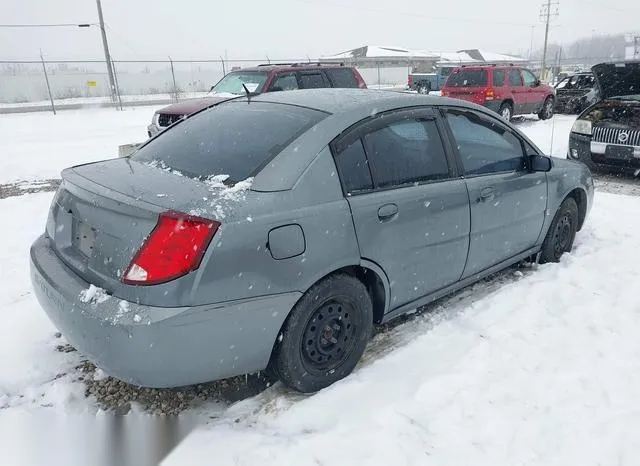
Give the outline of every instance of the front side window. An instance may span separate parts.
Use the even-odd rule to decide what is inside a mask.
[[[517,171],[525,169],[525,160],[521,142],[513,133],[501,125],[488,119],[469,111],[448,110],[447,115],[447,121],[453,134],[463,165],[465,173],[469,175],[477,175],[501,172]]]
[[[517,87],[519,87],[523,85],[521,76],[520,71],[516,69],[511,69],[513,70],[509,70],[509,82],[510,86]]]
[[[373,131],[364,136],[364,141],[369,161],[372,165],[372,170],[378,187],[384,188],[448,178],[449,170],[442,142],[435,121],[409,118],[394,122]]]
[[[534,74],[526,70],[523,70],[523,74],[524,82],[525,86],[529,87],[533,87],[537,84],[537,79]]]

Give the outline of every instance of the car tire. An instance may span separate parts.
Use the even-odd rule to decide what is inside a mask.
[[[513,115],[513,106],[508,102],[503,102],[500,107],[498,112],[501,117],[502,118],[506,121],[510,121],[512,119]]]
[[[560,258],[565,252],[569,252],[572,248],[578,225],[579,213],[576,201],[570,197],[565,199],[556,213],[553,219],[543,243],[540,255],[539,263],[559,262]]]
[[[552,118],[554,114],[554,101],[553,97],[547,97],[543,104],[542,108],[538,114],[538,117],[542,120],[547,120]]]
[[[293,308],[285,323],[276,343],[270,364],[272,370],[285,385],[304,393],[312,393],[328,386],[350,374],[360,359],[370,338],[373,325],[373,312],[371,298],[365,286],[355,277],[345,274],[336,274],[322,280],[308,290]]]

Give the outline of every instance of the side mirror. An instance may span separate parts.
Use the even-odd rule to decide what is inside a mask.
[[[534,82],[534,87],[537,87],[541,85],[541,83],[540,79],[536,79],[535,84]]]
[[[549,172],[552,167],[552,163],[550,157],[543,156],[539,155],[530,155],[530,166],[532,171],[539,172]]]

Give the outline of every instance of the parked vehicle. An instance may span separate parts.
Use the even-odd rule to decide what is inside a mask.
[[[417,72],[415,70],[410,73],[408,77],[408,88],[417,92],[427,94],[432,91],[439,91],[445,83],[448,77],[455,67],[451,67],[441,66],[443,67],[438,67],[435,73]]]
[[[388,321],[529,257],[552,263],[570,249],[592,206],[593,184],[589,170],[582,164],[544,156],[526,136],[490,111],[458,100],[386,91],[335,89],[315,89],[240,97],[198,112],[148,141],[131,156],[64,169],[43,234],[31,247],[31,278],[38,301],[69,342],[108,374],[137,385],[156,387],[180,386],[269,369],[290,387],[305,392],[314,392],[350,374],[363,353],[375,323]]]
[[[496,112],[508,121],[515,115],[532,114],[537,114],[540,119],[549,119],[553,116],[554,110],[555,92],[553,88],[544,84],[529,70],[516,66],[484,65],[480,66],[463,66],[454,70],[449,77],[442,91],[442,95],[472,102],[486,107]]]
[[[564,78],[555,86],[556,98],[555,111],[558,113],[573,113],[578,114],[591,105],[599,100],[599,95],[594,74],[589,72],[576,74]]]
[[[248,91],[254,93],[270,92],[299,89],[322,88],[366,88],[366,83],[356,68],[345,66],[340,63],[297,63],[293,64],[267,64],[233,71],[224,76],[211,90],[210,95],[204,98],[187,100],[167,106],[155,112],[151,123],[147,129],[148,136],[152,137],[172,124],[188,115],[228,99],[243,95]]]
[[[640,168],[640,61],[628,61],[617,63],[604,63],[596,65],[592,68],[602,100],[583,111],[578,117],[570,133],[568,158],[583,161],[593,172],[602,169],[613,169],[637,173]]]

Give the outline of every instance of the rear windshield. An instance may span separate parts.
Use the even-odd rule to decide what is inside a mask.
[[[250,92],[261,92],[266,81],[268,74],[265,72],[247,72],[240,71],[229,73],[214,86],[212,90],[215,93],[229,93],[239,95],[245,95],[246,93],[243,84],[245,85]]]
[[[450,74],[446,86],[455,87],[480,86],[486,86],[488,81],[487,76],[487,70],[464,70]]]
[[[256,175],[259,171],[296,138],[328,115],[316,110],[288,105],[263,102],[248,102],[244,100],[224,103],[198,113],[172,126],[142,147],[132,155],[131,160],[152,163],[161,167],[178,171],[187,176],[202,179],[215,175],[227,175],[226,183],[232,184]]]

